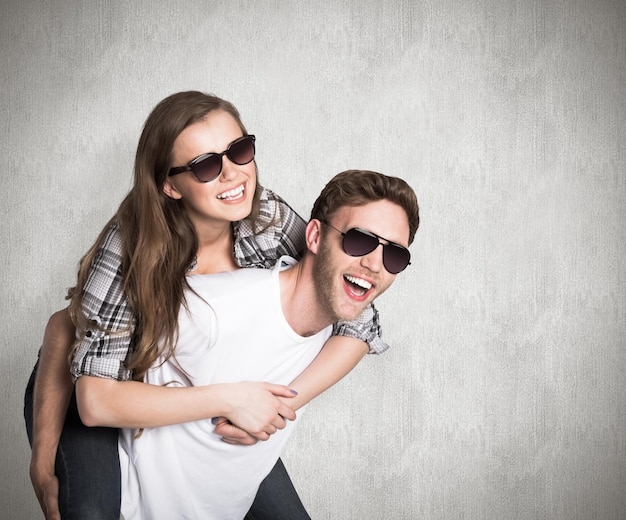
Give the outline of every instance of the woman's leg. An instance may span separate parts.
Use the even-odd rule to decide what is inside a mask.
[[[263,481],[257,493],[254,503],[245,518],[247,520],[311,520],[305,509],[280,458],[270,473]]]
[[[58,448],[55,468],[59,483],[59,507],[63,520],[120,520],[121,489],[121,482],[118,451],[118,430],[109,428],[88,428],[83,425],[79,417],[74,394],[70,402]],[[32,445],[33,407],[33,393],[36,370],[36,365],[26,388],[24,403],[24,414],[29,441]]]

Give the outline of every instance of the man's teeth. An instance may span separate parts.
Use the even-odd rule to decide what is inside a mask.
[[[346,275],[345,278],[347,280],[351,283],[360,287],[366,290],[369,290],[372,286],[372,284],[360,278],[355,277],[350,275]]]
[[[220,194],[216,197],[219,199],[229,199],[234,198],[239,196],[243,193],[244,189],[244,185],[243,184],[238,187],[223,193]]]

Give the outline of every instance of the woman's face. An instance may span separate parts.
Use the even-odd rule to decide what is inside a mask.
[[[254,160],[244,165],[237,165],[223,154],[221,174],[210,182],[201,182],[189,171],[168,177],[164,186],[165,193],[172,198],[182,200],[194,225],[199,232],[208,226],[222,225],[243,219],[250,214],[256,186],[256,169]],[[219,153],[224,152],[232,142],[244,135],[234,118],[225,111],[218,110],[210,113],[201,121],[191,125],[181,132],[175,141],[172,150],[172,167],[183,166],[200,155],[210,152]]]

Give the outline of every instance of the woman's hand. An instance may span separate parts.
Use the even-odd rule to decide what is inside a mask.
[[[247,446],[256,444],[259,439],[234,424],[225,417],[218,417],[211,420],[215,426],[214,432],[221,437],[224,442],[235,445],[242,445]],[[290,394],[288,398],[282,397],[278,398],[286,405],[293,409],[297,401],[296,394]],[[283,428],[278,428],[274,432],[278,430]],[[265,433],[269,433],[267,429]]]
[[[218,426],[226,438],[230,439],[231,443],[247,445],[253,444],[258,440],[267,440],[272,434],[286,426],[286,420],[294,420],[296,416],[295,412],[278,397],[293,398],[297,393],[285,386],[268,383],[245,382],[230,385],[228,395],[226,399],[232,411],[216,421]]]

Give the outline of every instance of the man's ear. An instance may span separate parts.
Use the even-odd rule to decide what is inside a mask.
[[[180,193],[169,180],[165,181],[163,188],[163,192],[169,197],[173,199],[178,200],[182,198],[182,196]]]
[[[307,225],[306,229],[305,234],[307,249],[313,253],[313,254],[317,254],[320,244],[321,226],[322,226],[321,222],[317,219],[312,219]]]

